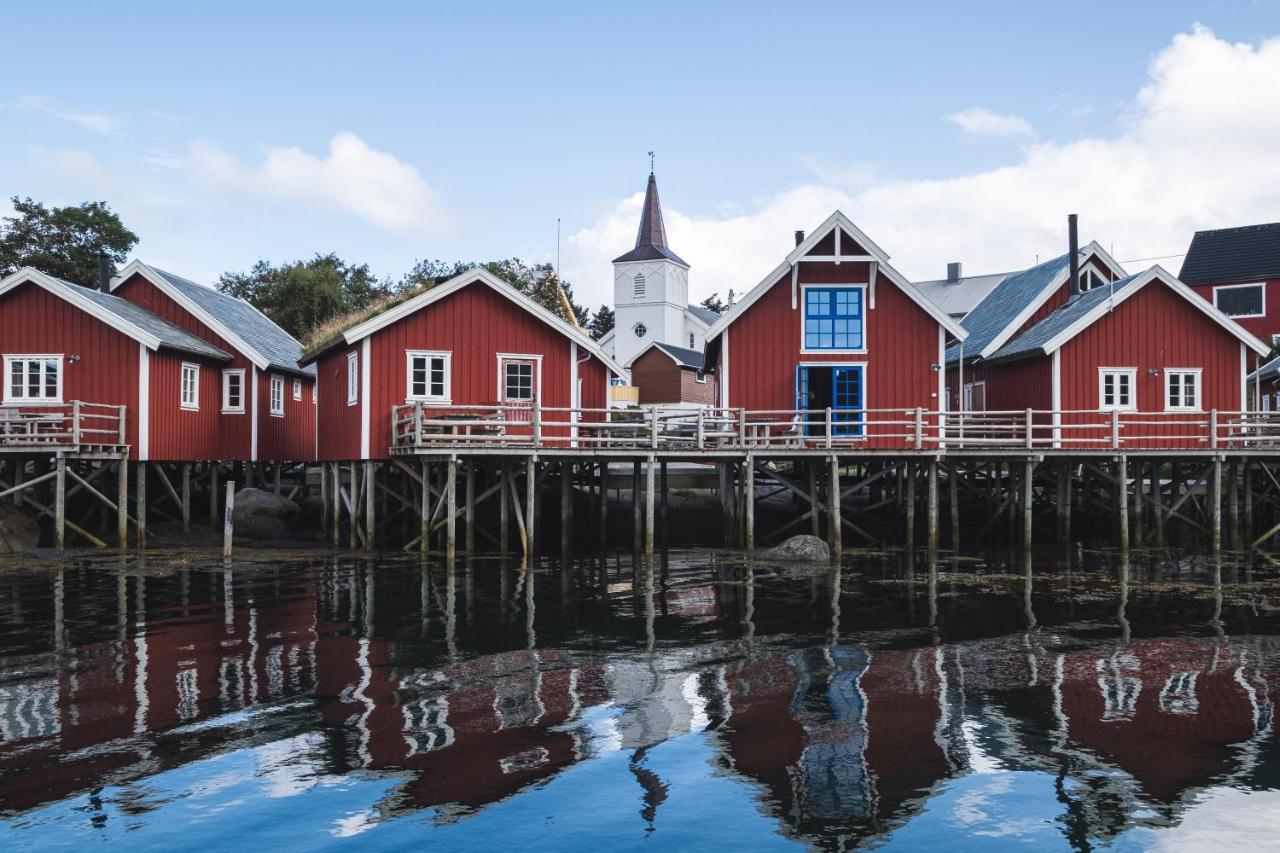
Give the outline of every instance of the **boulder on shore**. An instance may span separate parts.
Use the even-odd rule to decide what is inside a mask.
[[[299,512],[299,506],[293,501],[268,491],[254,488],[243,488],[236,493],[233,517],[234,536],[258,540],[288,539],[292,531],[293,522]]]
[[[39,545],[40,533],[39,527],[31,514],[13,505],[12,500],[0,500],[0,552],[17,553],[35,548]]]
[[[830,562],[831,554],[828,544],[821,538],[806,534],[791,537],[774,548],[757,551],[755,555],[756,559],[778,562]]]

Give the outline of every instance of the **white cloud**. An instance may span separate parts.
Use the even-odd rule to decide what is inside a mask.
[[[941,278],[947,261],[962,260],[970,273],[1021,268],[1065,250],[1065,214],[1079,212],[1083,239],[1096,239],[1123,260],[1184,252],[1195,229],[1280,220],[1280,156],[1280,37],[1253,44],[1231,44],[1198,27],[1177,37],[1151,60],[1145,85],[1132,100],[1122,127],[1109,137],[1030,145],[1005,167],[941,180],[883,179],[848,188],[819,179],[756,202],[747,212],[732,216],[697,216],[666,209],[670,246],[691,264],[691,299],[732,288],[740,294],[757,283],[790,250],[792,230],[813,228],[839,207],[893,257],[894,266],[913,279]],[[621,200],[595,223],[568,238],[562,267],[580,297],[594,304],[611,299],[611,259],[633,245],[641,196]],[[1180,259],[1162,262],[1176,274]]]
[[[417,168],[370,146],[352,132],[340,132],[331,139],[327,156],[322,158],[295,147],[269,147],[260,166],[247,168],[237,158],[208,141],[191,144],[187,160],[197,176],[213,190],[251,200],[268,200],[285,203],[318,203],[355,215],[383,229],[400,234],[440,228],[444,219],[442,206],[435,192],[426,184]]]
[[[18,100],[22,106],[29,110],[46,114],[64,121],[70,122],[103,134],[114,132],[120,127],[120,122],[112,116],[104,113],[94,112],[79,112],[64,110],[56,107],[50,99],[37,96],[24,96]]]
[[[1000,114],[981,107],[972,107],[946,116],[945,120],[955,124],[968,134],[978,136],[1031,136],[1033,127],[1024,119],[1010,114]]]

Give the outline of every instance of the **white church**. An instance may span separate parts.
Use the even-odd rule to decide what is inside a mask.
[[[649,176],[635,248],[613,260],[615,327],[599,340],[601,347],[628,370],[632,361],[653,343],[664,345],[663,349],[685,351],[673,356],[691,359],[695,353],[700,367],[706,332],[719,316],[715,311],[688,303],[689,265],[668,247],[655,177],[652,171]]]

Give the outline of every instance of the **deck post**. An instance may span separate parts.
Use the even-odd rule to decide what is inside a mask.
[[[273,493],[278,496],[281,495],[281,476],[282,462],[276,461],[273,465]]]
[[[749,552],[754,550],[755,493],[754,462],[752,455],[747,453],[744,471],[744,519],[744,548]]]
[[[209,522],[216,527],[219,517],[218,505],[219,495],[219,465],[216,461],[209,463],[209,496]],[[322,486],[322,491],[325,497],[324,510],[324,518],[327,519],[328,501],[331,497],[326,490],[324,477],[325,471],[325,466],[321,464]]]
[[[1024,464],[1022,503],[1023,551],[1028,554],[1032,548],[1033,532],[1034,477],[1036,464],[1034,460],[1028,458]]]
[[[535,512],[537,493],[537,464],[536,457],[531,455],[527,461],[526,504],[525,512],[526,516],[527,540],[528,544],[527,554],[530,558],[534,557],[536,546],[536,516]]]
[[[913,461],[905,462],[904,480],[905,492],[904,498],[905,522],[905,531],[904,536],[906,549],[911,550],[914,546],[914,532],[916,497],[916,474]]]
[[[1241,547],[1246,546],[1253,536],[1254,504],[1253,473],[1252,460],[1247,457],[1243,460],[1243,480],[1244,498],[1243,517],[1244,537],[1241,541]]]
[[[191,520],[191,491],[190,463],[180,463],[180,487],[181,509],[181,522],[183,532],[189,532]]]
[[[669,543],[668,520],[668,468],[666,460],[660,462],[659,475],[659,522],[660,544],[665,548]]]
[[[820,519],[817,484],[817,461],[811,458],[808,462],[808,486],[810,505],[811,535],[816,538],[821,536]]]
[[[128,510],[127,506],[128,492],[128,458],[122,455],[117,464],[117,537],[120,549],[126,549],[128,544]]]
[[[1059,461],[1056,467],[1056,489],[1055,500],[1056,522],[1056,542],[1060,548],[1066,546],[1069,538],[1066,531],[1066,525],[1068,506],[1069,473],[1066,461]]]
[[[718,479],[718,494],[720,506],[721,522],[724,533],[724,545],[731,545],[731,538],[727,498],[728,483],[727,468],[727,463],[718,460],[716,464]]]
[[[632,492],[633,536],[633,551],[638,554],[641,549],[641,542],[643,530],[642,507],[640,500],[641,496],[641,465],[640,460],[633,461]]]
[[[458,463],[456,455],[450,455],[447,464],[447,472],[445,489],[446,508],[446,560],[451,572],[456,558],[456,525],[457,481]]]
[[[928,521],[928,546],[931,559],[936,557],[939,541],[939,504],[938,481],[938,465],[936,457],[928,459],[927,468],[927,499]]]
[[[509,546],[510,526],[510,503],[514,495],[510,482],[510,465],[505,461],[501,461],[499,471],[499,541],[500,553],[506,555]]]
[[[138,536],[138,548],[145,548],[146,542],[146,525],[147,521],[146,514],[146,493],[147,463],[143,461],[136,464],[136,509]]]
[[[1151,476],[1150,497],[1152,521],[1155,543],[1158,548],[1163,548],[1165,543],[1165,522],[1162,501],[1163,492],[1161,480],[1161,465],[1160,461],[1153,461],[1151,469]]]
[[[375,546],[376,520],[375,497],[376,462],[370,460],[366,460],[364,465],[365,493],[364,519],[365,523],[365,550],[373,550]]]
[[[1142,484],[1144,466],[1140,458],[1135,464],[1132,494],[1133,498],[1131,514],[1132,518],[1132,534],[1133,544],[1140,547],[1143,542],[1144,516],[1144,499],[1145,491]]]
[[[419,551],[424,554],[429,552],[431,509],[430,476],[430,463],[424,458],[421,462],[421,498],[419,506],[420,520]],[[502,498],[505,509],[506,496],[504,492]]]
[[[469,458],[465,464],[465,475],[466,479],[465,486],[465,537],[464,546],[466,554],[471,555],[475,553],[476,527],[475,514],[476,492],[475,488],[476,468],[474,461]]]
[[[340,546],[341,520],[341,508],[342,504],[341,489],[341,474],[339,462],[330,463],[330,469],[333,497],[331,509],[331,544],[336,548]]]
[[[948,480],[948,502],[951,530],[951,547],[958,555],[960,548],[960,523],[958,489],[959,465],[958,460],[952,460],[947,466]]]
[[[1127,556],[1130,548],[1129,525],[1129,515],[1127,454],[1119,454],[1117,461],[1117,478],[1120,549],[1123,555]]]
[[[15,489],[22,484],[25,478],[25,471],[27,459],[25,455],[15,455],[13,458],[13,485]],[[14,506],[20,508],[24,505],[25,497],[21,490],[15,490],[12,498]]]
[[[654,457],[650,456],[646,462],[645,505],[645,554],[651,557],[654,553],[655,539],[654,531],[655,523],[655,485],[656,463]]]
[[[355,550],[360,534],[359,518],[360,514],[360,478],[358,472],[358,463],[352,461],[349,465],[349,495],[351,503],[349,509],[349,550]]]
[[[600,463],[599,474],[599,515],[598,519],[599,527],[599,547],[602,552],[607,546],[608,510],[609,495],[608,489],[609,466],[607,460]]]
[[[1236,549],[1242,548],[1242,535],[1239,499],[1239,478],[1240,468],[1238,460],[1232,459],[1229,465],[1227,491],[1231,548]]]
[[[560,462],[560,503],[561,555],[562,561],[568,558],[571,551],[573,527],[573,467],[572,462],[565,460]]]
[[[1211,532],[1213,552],[1217,554],[1222,548],[1222,458],[1215,453],[1211,466],[1210,479],[1210,491],[1212,528]]]
[[[55,521],[55,547],[59,550],[65,550],[66,512],[66,458],[60,454],[56,458],[55,494],[54,499]]]
[[[829,457],[830,476],[829,489],[829,529],[830,543],[833,559],[839,560],[842,550],[841,488],[840,483],[839,461],[837,455],[833,454]]]
[[[225,513],[223,535],[223,559],[230,559],[232,555],[233,541],[233,525],[235,490],[235,481],[227,480],[225,490]]]

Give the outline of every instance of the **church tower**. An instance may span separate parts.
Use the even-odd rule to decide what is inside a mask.
[[[615,283],[615,330],[613,338],[613,355],[623,366],[653,341],[684,347],[690,346],[686,320],[688,301],[688,264],[668,248],[655,175],[650,171],[635,248],[613,260]]]

